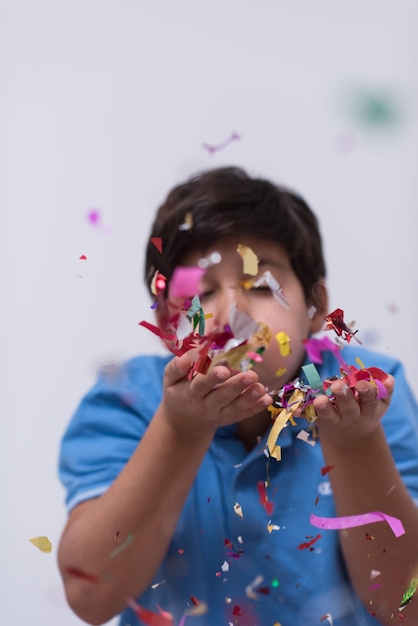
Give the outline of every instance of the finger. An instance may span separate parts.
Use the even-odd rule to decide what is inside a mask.
[[[274,402],[272,396],[265,392],[265,388],[259,382],[254,385],[251,385],[240,394],[229,404],[223,407],[221,411],[221,416],[226,415],[229,421],[240,421],[265,410],[267,406],[271,405]]]
[[[257,383],[262,389],[265,394],[265,389],[258,381],[258,377],[256,373],[252,371],[248,372],[240,372],[236,374],[232,374],[226,367],[216,368],[211,373],[215,378],[207,375],[206,380],[197,377],[193,380],[194,390],[203,395],[207,396],[216,392],[216,400],[225,405],[231,402],[245,390]],[[261,393],[257,395],[260,397]]]
[[[313,400],[313,405],[320,421],[332,424],[336,424],[341,420],[341,416],[339,414],[336,410],[329,398],[325,395],[321,395]]]
[[[171,386],[178,382],[182,379],[186,378],[194,361],[193,356],[191,353],[193,351],[189,351],[184,354],[180,356],[175,356],[167,365],[164,372],[165,384],[167,386]]]

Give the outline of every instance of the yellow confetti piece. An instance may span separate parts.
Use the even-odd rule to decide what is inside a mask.
[[[190,230],[193,226],[193,216],[191,212],[187,212],[184,218],[184,222],[179,226],[179,230],[186,231]]]
[[[241,517],[243,518],[244,517],[241,505],[239,503],[235,503],[233,507],[236,514]]]
[[[283,356],[287,356],[291,353],[290,342],[290,338],[288,334],[283,331],[281,331],[275,335],[277,341],[279,346],[280,354]]]
[[[280,530],[280,526],[276,524],[267,523],[267,529],[270,534],[275,530]]]
[[[50,553],[52,550],[52,545],[48,538],[45,536],[40,536],[29,539],[29,540],[32,544],[40,550],[45,553]]]
[[[279,377],[285,374],[287,370],[287,368],[283,367],[279,368],[278,368],[275,373],[275,376]]]
[[[290,408],[282,410],[274,422],[267,439],[267,447],[270,455],[277,460],[281,460],[281,447],[277,443],[278,437],[288,421],[294,422],[293,418],[293,414],[303,400],[304,396],[303,392],[299,389],[296,389],[292,394],[288,403]]]
[[[244,274],[253,275],[253,276],[257,275],[258,271],[258,258],[252,249],[242,244],[238,244],[237,251],[243,259],[243,270]]]

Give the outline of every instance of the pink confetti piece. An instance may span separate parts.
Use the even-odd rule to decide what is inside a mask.
[[[94,225],[98,225],[101,220],[100,212],[96,209],[93,209],[89,211],[87,215],[87,219],[90,223]]]
[[[80,256],[79,259],[80,260],[87,260],[86,254],[85,256],[84,254]]]
[[[233,142],[234,141],[239,140],[242,138],[236,132],[232,132],[232,134],[225,140],[221,143],[217,145],[211,145],[206,143],[202,144],[205,149],[211,154],[213,154],[218,151],[223,149]]]
[[[87,220],[91,226],[95,228],[99,233],[105,235],[112,234],[113,230],[103,224],[101,213],[98,209],[91,209],[87,214]]]
[[[402,522],[399,519],[378,511],[370,512],[370,513],[348,516],[329,518],[316,516],[315,514],[311,513],[310,518],[310,523],[314,526],[330,530],[339,530],[356,527],[372,523],[385,521],[390,527],[396,537],[402,536],[405,532]]]
[[[195,267],[178,267],[174,272],[171,279],[169,289],[170,297],[190,297],[199,293],[200,291],[199,286],[199,282],[205,270],[202,268],[193,266]]]

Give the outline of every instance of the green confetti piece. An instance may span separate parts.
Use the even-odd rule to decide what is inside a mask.
[[[412,599],[415,593],[418,586],[418,578],[413,578],[409,584],[407,589],[405,593],[403,594],[401,602],[398,610],[400,611],[403,610]]]

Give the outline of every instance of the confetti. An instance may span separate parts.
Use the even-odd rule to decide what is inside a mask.
[[[241,505],[239,503],[235,503],[233,507],[235,513],[239,516],[243,518],[244,517]]]
[[[335,468],[334,467],[333,465],[330,465],[322,467],[320,471],[322,476],[324,476]]]
[[[266,512],[268,516],[272,515],[274,508],[274,502],[269,501],[265,483],[264,481],[259,481],[257,484],[257,488],[259,496],[259,500]]]
[[[86,254],[85,256],[84,254],[80,256],[79,259],[80,260],[87,260]]]
[[[29,539],[30,542],[41,551],[44,553],[50,553],[52,550],[52,545],[49,539],[45,536],[39,536]]]
[[[252,599],[258,599],[258,597],[256,593],[255,592],[255,588],[260,586],[260,585],[264,579],[264,577],[260,575],[258,575],[251,583],[246,586],[245,590],[246,596]]]
[[[356,527],[372,523],[385,521],[390,527],[396,537],[402,536],[405,532],[402,522],[399,519],[378,511],[368,513],[349,516],[324,518],[326,517],[318,517],[312,513],[310,516],[310,523],[314,526],[321,528],[332,530],[339,530]]]
[[[279,346],[279,349],[281,356],[287,356],[291,353],[290,342],[290,338],[288,334],[283,331],[281,331],[275,335],[276,340]]]
[[[174,271],[170,282],[169,293],[171,298],[180,297],[189,298],[194,295],[200,293],[199,283],[204,273],[204,269],[197,266],[191,267],[177,267]]]
[[[255,276],[258,272],[258,257],[251,248],[242,244],[238,244],[237,251],[243,259],[243,270],[244,274]]]
[[[91,209],[87,214],[87,219],[88,223],[96,229],[99,233],[104,234],[110,234],[112,230],[105,226],[102,221],[102,217],[100,211],[96,209]]]
[[[138,604],[132,599],[128,597],[127,603],[141,621],[150,626],[174,626],[173,616],[169,613],[165,611],[158,607],[160,613],[156,613],[142,607]]]
[[[271,519],[267,525],[267,529],[270,534],[275,530],[280,530],[280,526],[276,524],[272,524],[271,521]]]
[[[156,583],[155,583],[152,585],[151,586],[152,589],[155,589],[162,585],[166,583],[166,581],[164,580]]]
[[[267,441],[267,447],[270,455],[277,460],[281,460],[281,448],[277,441],[280,433],[291,418],[294,412],[302,402],[304,398],[303,392],[299,389],[295,389],[289,400],[288,407],[283,409],[277,416],[269,433]]]
[[[405,593],[403,594],[400,605],[398,610],[401,611],[410,603],[417,589],[418,585],[418,578],[413,578],[409,584],[407,589]]]
[[[183,223],[179,226],[179,230],[182,231],[186,231],[191,230],[191,229],[193,225],[193,217],[191,212],[187,212],[184,217],[184,219]]]
[[[228,145],[234,141],[242,139],[241,138],[235,131],[233,132],[232,132],[230,136],[220,144],[216,145],[212,145],[205,143],[202,144],[205,149],[211,154],[213,154],[218,151],[223,149],[228,146]]]
[[[162,252],[162,239],[159,237],[154,237],[150,239],[151,242],[161,254]]]
[[[310,540],[310,541],[302,543],[299,546],[298,544],[298,549],[301,550],[309,548],[323,536],[320,534],[318,534],[318,535]]]
[[[289,309],[289,304],[278,281],[274,278],[270,271],[265,271],[260,277],[249,286],[256,287],[260,287],[264,285],[268,286],[272,293],[274,298],[287,310]]]
[[[132,534],[128,534],[126,540],[110,552],[109,557],[113,557],[124,551],[131,544],[133,540],[133,536]]]
[[[333,619],[330,613],[327,613],[323,615],[320,620],[322,622],[326,620],[329,622],[330,626],[333,626]]]
[[[358,343],[362,343],[355,336],[358,331],[353,331],[352,329],[355,323],[354,321],[349,324],[344,323],[344,312],[341,308],[337,308],[332,312],[326,316],[325,315],[325,320],[327,323],[323,330],[334,330],[336,334],[348,343],[350,343],[351,339],[354,337]]]
[[[381,573],[380,571],[372,569],[370,574],[370,578],[373,579],[379,576]]]
[[[101,222],[101,217],[100,213],[97,209],[93,209],[88,212],[87,217],[88,222],[92,224],[93,225],[97,225]]]
[[[352,94],[349,105],[351,116],[360,124],[369,128],[382,129],[391,128],[399,124],[401,120],[400,104],[397,97],[392,93],[381,92],[368,89],[370,90],[360,90],[356,93]]]
[[[301,440],[312,446],[315,446],[317,442],[309,439],[310,435],[308,432],[302,429],[296,436],[296,438]]]

